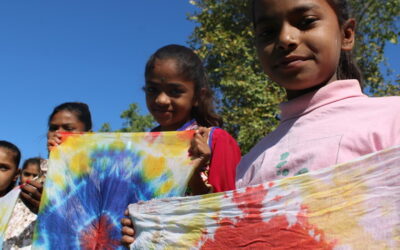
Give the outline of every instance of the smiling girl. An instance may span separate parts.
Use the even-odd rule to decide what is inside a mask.
[[[286,90],[288,101],[280,104],[281,118],[279,126],[274,131],[264,138],[242,159],[237,171],[237,188],[263,183],[272,180],[304,173],[351,160],[360,156],[400,144],[400,97],[387,97],[375,98],[364,95],[361,90],[361,74],[353,60],[351,54],[355,41],[355,20],[349,17],[346,0],[253,0],[253,22],[255,30],[257,51],[264,71],[270,78]]]
[[[145,77],[146,83],[144,87],[148,109],[159,125],[151,131],[179,131],[193,129],[197,129],[192,145],[191,151],[192,155],[199,158],[199,164],[189,184],[189,188],[193,194],[202,194],[210,192],[217,192],[235,189],[235,176],[236,168],[241,156],[240,150],[236,141],[224,130],[218,127],[222,127],[222,120],[214,111],[213,96],[208,84],[207,75],[200,59],[191,49],[178,45],[168,45],[156,51],[147,62],[145,69]]]

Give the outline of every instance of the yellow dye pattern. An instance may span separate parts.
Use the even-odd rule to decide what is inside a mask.
[[[120,139],[115,140],[113,143],[110,144],[110,149],[113,150],[113,149],[119,151],[123,151],[126,147],[125,143]]]
[[[150,155],[143,159],[143,172],[145,179],[150,180],[154,179],[161,176],[165,171],[166,167],[166,159],[163,157],[155,157]]]
[[[365,196],[368,192],[365,185],[360,177],[364,171],[358,171],[355,169],[346,175],[342,174],[339,166],[333,174],[332,182],[330,183],[313,178],[308,175],[303,175],[285,179],[286,184],[291,180],[297,179],[303,199],[303,203],[306,207],[308,211],[307,215],[309,224],[318,225],[318,229],[322,230],[329,241],[334,241],[338,240],[337,244],[344,245],[350,245],[354,247],[353,249],[368,249],[373,246],[379,249],[384,249],[388,247],[384,242],[380,242],[373,239],[369,232],[365,231],[360,222],[367,209],[363,203]],[[358,239],[365,239],[362,243]],[[356,247],[352,244],[357,241]]]
[[[172,188],[177,184],[172,180],[167,180],[166,182],[162,184],[160,188],[156,191],[156,196],[160,196],[166,193],[167,193],[172,190]]]
[[[181,229],[186,232],[192,231],[190,233],[186,233],[176,241],[178,245],[182,245],[187,244],[187,246],[194,246],[199,244],[205,232],[203,229],[207,226],[206,219],[210,219],[210,214],[208,209],[212,208],[213,212],[215,212],[215,217],[219,217],[217,215],[221,209],[221,202],[220,197],[217,192],[213,194],[198,196],[201,198],[198,202],[198,206],[199,212],[193,213],[194,215],[190,220],[184,221],[176,221],[176,224],[181,224]],[[176,214],[185,213],[190,209],[185,207],[191,205],[188,204],[175,211]],[[168,249],[173,249],[171,248],[165,248]],[[196,231],[192,230],[196,229]]]
[[[88,139],[92,137],[92,133],[86,133],[84,137],[79,134],[68,134],[63,142],[59,147],[62,147],[62,151],[64,155],[67,155],[74,154],[78,148],[84,149],[85,148],[91,148],[93,145],[93,140]]]
[[[4,216],[5,215],[7,211],[7,207],[5,206],[0,206],[0,216]],[[4,222],[0,224],[0,232],[4,232],[6,229],[8,224]]]
[[[76,154],[71,158],[70,163],[70,169],[72,173],[79,177],[90,172],[91,170],[90,159],[86,152],[83,151]]]

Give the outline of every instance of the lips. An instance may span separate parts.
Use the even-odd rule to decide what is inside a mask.
[[[152,110],[151,114],[152,113],[155,115],[160,116],[164,116],[172,114],[172,111],[171,110],[163,109],[152,109]]]
[[[286,56],[279,60],[278,61],[274,66],[276,68],[296,68],[296,67],[301,65],[304,61],[306,61],[310,59],[309,57],[293,55],[289,56]]]

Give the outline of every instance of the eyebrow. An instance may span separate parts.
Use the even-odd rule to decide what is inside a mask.
[[[166,86],[179,87],[183,87],[186,85],[181,83],[168,82],[164,84],[168,85]],[[153,81],[146,81],[146,85],[159,85],[162,83],[151,82]]]
[[[290,11],[289,13],[292,14],[302,13],[308,11],[312,9],[321,9],[321,7],[320,6],[313,3],[307,3],[299,6],[297,6],[291,10]],[[276,18],[266,15],[265,15],[255,20],[255,26],[256,26],[261,23],[266,22],[268,22],[276,19]]]

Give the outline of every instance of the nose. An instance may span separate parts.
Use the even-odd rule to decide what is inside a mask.
[[[164,106],[169,105],[170,103],[170,97],[164,92],[160,92],[158,96],[157,96],[155,101],[157,105]]]
[[[284,22],[282,25],[280,33],[279,32],[277,47],[281,50],[292,50],[296,48],[298,46],[299,42],[299,30],[288,22]]]

